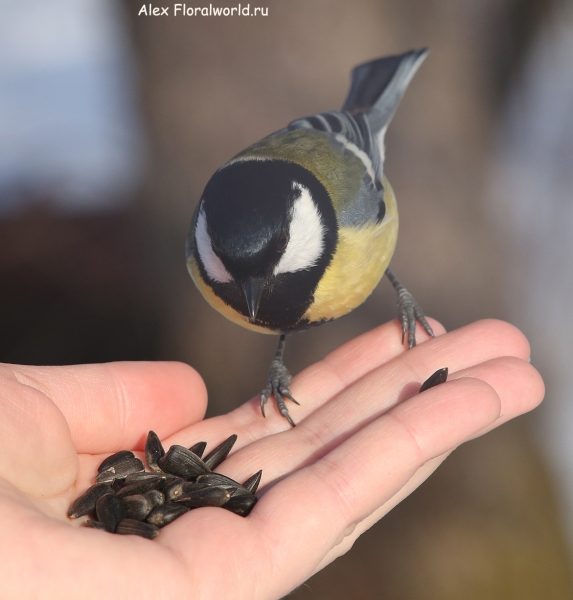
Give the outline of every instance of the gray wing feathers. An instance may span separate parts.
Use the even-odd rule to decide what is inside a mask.
[[[365,171],[358,195],[353,203],[341,208],[338,217],[341,224],[358,226],[373,220],[382,220],[385,213],[383,179],[384,145],[383,140],[386,127],[390,121],[409,83],[429,51],[425,49],[378,59],[359,66],[353,70],[351,88],[341,111],[333,111],[312,115],[293,121],[288,125],[287,130],[306,129],[326,133],[338,141],[345,150],[354,152],[365,164]]]
[[[374,133],[380,132],[390,122],[403,95],[412,78],[428,53],[428,49],[410,51],[400,55],[384,57],[361,65],[353,70],[350,90],[342,109],[354,115],[359,114],[365,114]]]

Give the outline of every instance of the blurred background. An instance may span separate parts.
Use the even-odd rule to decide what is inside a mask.
[[[573,449],[570,432],[573,422],[570,300],[573,290],[573,4],[564,0],[250,0],[250,5],[268,9],[268,17],[173,16],[173,4],[162,0],[153,6],[170,6],[170,16],[138,16],[143,4],[127,0],[0,0],[0,361],[31,364],[54,364],[149,359],[183,360],[195,367],[208,383],[211,416],[228,410],[261,391],[276,339],[248,332],[226,321],[200,298],[185,269],[184,241],[192,211],[213,171],[243,148],[299,116],[339,107],[346,94],[351,67],[371,58],[429,45],[431,52],[406,95],[388,132],[386,171],[399,199],[401,230],[393,268],[429,314],[451,329],[481,317],[499,317],[517,324],[531,337],[533,362],[547,379],[547,399],[541,409],[458,449],[431,479],[359,540],[352,550],[290,595],[295,599],[482,600],[572,599]],[[292,337],[285,358],[294,374],[350,338],[395,317],[395,296],[386,280],[362,307],[335,323]],[[235,2],[217,0],[216,6],[236,6]]]

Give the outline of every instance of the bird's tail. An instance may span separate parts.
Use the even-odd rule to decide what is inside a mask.
[[[378,132],[385,128],[392,118],[398,105],[412,78],[428,53],[428,49],[410,51],[403,54],[384,57],[358,66],[352,72],[351,87],[342,109],[353,114],[364,113],[374,133]]]

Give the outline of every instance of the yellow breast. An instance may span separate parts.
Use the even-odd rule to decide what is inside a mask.
[[[386,214],[381,223],[367,225],[361,228],[353,227],[340,228],[337,247],[332,261],[320,282],[314,294],[314,301],[303,317],[311,322],[336,319],[346,314],[364,302],[372,292],[382,277],[391,260],[397,240],[398,228],[398,213],[394,193],[388,181],[384,179]]]

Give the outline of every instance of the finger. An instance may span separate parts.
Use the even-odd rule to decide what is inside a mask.
[[[472,377],[486,382],[496,389],[500,398],[502,411],[498,418],[475,434],[472,438],[483,434],[515,417],[533,409],[542,401],[544,393],[544,384],[539,374],[528,362],[512,357],[502,357],[452,374],[451,381],[462,378]],[[443,455],[424,464],[400,491],[370,515],[355,526],[351,526],[344,534],[339,542],[323,560],[318,570],[345,552],[360,535],[386,514],[420,485],[448,455]]]
[[[460,370],[452,375],[451,380],[469,376],[485,381],[498,390],[502,390],[502,412],[497,420],[486,428],[477,433],[476,437],[480,436],[510,420],[535,408],[542,402],[545,392],[544,382],[537,370],[529,363],[513,357],[503,357],[493,361],[487,361],[467,369]],[[505,382],[509,380],[513,383],[508,387]]]
[[[200,377],[190,366],[174,362],[116,362],[102,364],[49,367],[9,366],[19,382],[39,391],[51,398],[63,413],[68,423],[74,445],[79,453],[97,453],[112,452],[122,449],[142,448],[146,435],[151,428],[163,438],[201,419],[204,415],[206,404],[206,390]]]
[[[337,544],[328,552],[315,569],[314,574],[323,569],[337,558],[343,555],[350,550],[357,539],[387,514],[421,485],[445,460],[451,454],[449,452],[432,459],[431,459],[421,466],[402,488],[387,501],[368,516],[360,521],[356,525],[350,524],[342,533]]]
[[[59,493],[71,485],[75,478],[78,468],[77,454],[73,446],[68,426],[61,412],[53,402],[37,389],[22,385],[14,378],[11,370],[0,366],[0,411],[2,415],[0,422],[0,452],[3,458],[0,462],[0,477],[23,492],[36,497],[48,497]]]
[[[289,409],[298,423],[355,381],[396,357],[405,353],[404,347],[400,344],[401,330],[397,321],[392,321],[351,340],[303,371],[294,378],[292,387],[293,395],[301,403],[301,407],[293,406]],[[420,370],[419,379],[420,383],[437,369],[446,366],[452,371],[467,367],[473,364],[504,355],[529,358],[529,344],[521,332],[510,324],[497,320],[483,320],[444,335],[438,335],[445,330],[440,324],[430,318],[431,324],[438,337],[427,341],[411,350],[406,351],[406,355],[412,352],[419,353],[424,350],[424,365]],[[180,432],[166,443],[188,444],[196,438],[217,443],[232,433],[236,433],[239,437],[235,450],[261,438],[292,429],[284,418],[270,408],[267,418],[261,418],[259,399],[255,397],[232,412],[198,424],[192,430]],[[454,344],[459,344],[459,348],[451,349]],[[420,332],[420,336],[426,336],[425,332]]]

